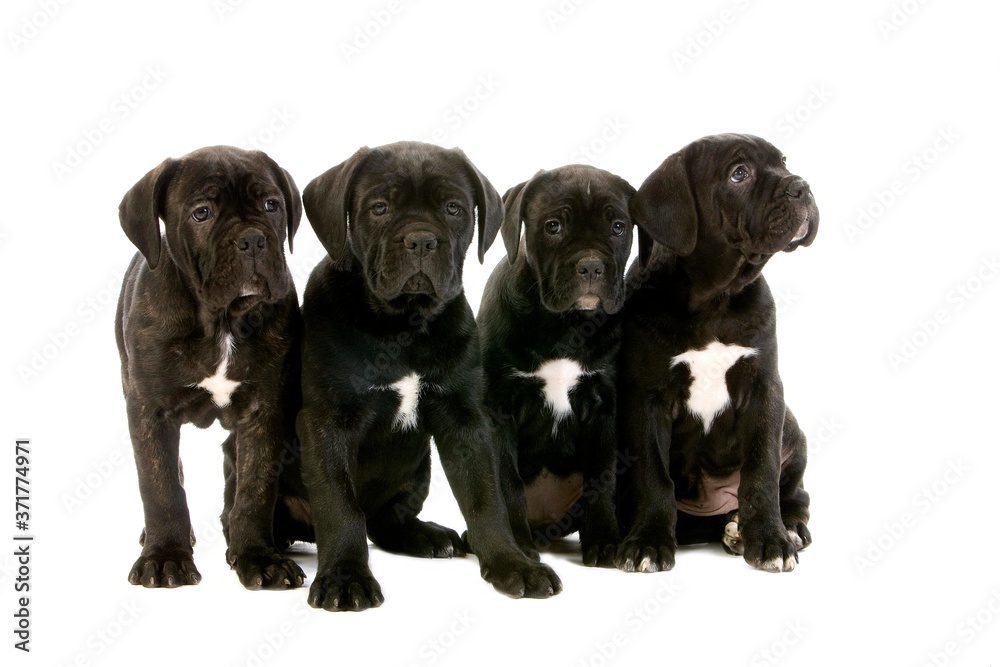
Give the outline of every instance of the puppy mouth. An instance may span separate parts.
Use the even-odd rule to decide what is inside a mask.
[[[800,224],[798,229],[793,237],[789,243],[794,243],[806,237],[809,231],[809,219],[807,215]]]
[[[576,309],[580,310],[589,311],[598,309],[602,304],[602,299],[595,294],[588,293],[578,298],[575,303]]]
[[[424,272],[418,272],[407,279],[401,288],[400,293],[413,295],[424,294],[434,294],[434,287],[430,278]]]

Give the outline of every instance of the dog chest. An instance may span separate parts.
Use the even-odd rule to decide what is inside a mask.
[[[372,387],[374,390],[396,392],[399,402],[393,421],[393,429],[401,431],[416,429],[418,418],[419,399],[422,386],[422,378],[418,373],[412,372],[390,385]]]
[[[590,374],[582,366],[579,362],[566,358],[560,358],[547,361],[539,365],[535,371],[531,372],[515,371],[514,375],[518,377],[531,378],[541,381],[540,391],[543,397],[545,404],[551,411],[556,423],[572,414],[572,409],[570,401],[570,394],[579,383],[581,378]]]
[[[213,375],[207,377],[194,385],[208,392],[211,396],[214,403],[221,408],[228,406],[231,401],[231,396],[241,384],[241,382],[232,380],[227,377],[227,373],[234,349],[234,341],[232,335],[226,334],[220,339],[220,353],[221,357]]]
[[[714,420],[730,405],[730,395],[726,380],[726,374],[739,360],[757,355],[757,349],[735,345],[728,345],[714,340],[702,349],[691,349],[672,358],[671,367],[683,364],[687,366],[690,376],[689,394],[686,404],[688,411],[701,422],[706,434],[710,431]]]

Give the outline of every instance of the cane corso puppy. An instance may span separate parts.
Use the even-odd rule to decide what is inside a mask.
[[[612,566],[619,540],[615,511],[616,441],[616,366],[621,337],[620,312],[625,299],[624,273],[632,242],[632,224],[627,207],[635,189],[621,178],[595,167],[575,165],[540,172],[504,195],[505,213],[502,234],[509,257],[498,265],[487,283],[478,316],[487,384],[486,401],[500,433],[501,475],[516,540],[528,551],[579,529],[585,565]]]
[[[264,153],[222,146],[201,149],[178,159],[167,159],[140,179],[123,198],[119,210],[122,229],[139,250],[126,273],[116,315],[116,337],[122,363],[122,380],[145,517],[141,555],[130,571],[129,582],[149,587],[171,587],[198,583],[201,577],[193,561],[193,541],[178,450],[181,423],[192,423],[204,429],[217,420],[231,433],[224,444],[226,483],[222,523],[228,546],[227,559],[246,588],[286,588],[301,585],[304,574],[278,550],[296,539],[310,537],[305,509],[305,490],[299,476],[294,426],[300,391],[298,375],[300,323],[297,299],[282,249],[286,238],[290,247],[302,213],[300,195],[290,175]],[[166,231],[161,238],[160,219]]]
[[[422,557],[464,556],[466,546],[455,531],[417,518],[430,486],[430,440],[433,435],[445,472],[468,526],[468,542],[480,559],[482,576],[508,596],[546,597],[559,591],[561,584],[549,567],[528,558],[515,544],[498,484],[494,431],[482,405],[484,385],[477,328],[461,282],[464,259],[476,229],[480,262],[501,226],[503,211],[500,195],[462,152],[415,142],[402,142],[372,149],[365,148],[310,182],[303,193],[309,220],[329,254],[312,273],[304,296],[303,405],[297,423],[316,533],[319,564],[307,601],[328,610],[360,610],[381,604],[383,595],[369,568],[366,535],[383,550]]]
[[[778,372],[774,301],[760,270],[773,254],[812,244],[820,218],[808,183],[785,168],[785,158],[774,146],[754,136],[727,134],[702,138],[667,158],[641,185],[631,203],[631,213],[639,231],[639,259],[629,270],[619,384],[621,446],[639,461],[626,472],[621,528],[628,531],[617,556],[617,566],[627,571],[662,571],[674,566],[676,545],[680,543],[722,540],[730,553],[741,554],[750,565],[768,571],[792,571],[799,551],[812,541],[807,527],[809,498],[803,486],[807,442],[785,402]]]

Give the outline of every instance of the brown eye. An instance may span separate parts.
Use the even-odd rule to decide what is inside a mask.
[[[385,201],[381,201],[374,203],[371,207],[371,213],[377,216],[381,216],[386,214],[388,210],[388,205]]]
[[[562,229],[562,225],[560,221],[555,219],[548,219],[544,224],[545,229],[548,234],[553,235],[560,233]]]
[[[743,165],[738,165],[732,172],[730,176],[730,180],[734,183],[739,183],[743,181],[750,176],[749,170]]]
[[[265,200],[264,205],[264,210],[267,212],[275,212],[278,208],[278,204],[277,200],[272,198]]]
[[[626,229],[626,224],[619,220],[615,220],[612,224],[612,231],[613,235],[617,236],[621,236],[625,233]]]
[[[446,210],[449,215],[455,216],[459,215],[462,211],[461,206],[457,202],[451,201],[446,204]]]
[[[207,220],[211,216],[211,212],[209,207],[203,206],[194,210],[192,214],[192,218],[197,222],[203,222]]]

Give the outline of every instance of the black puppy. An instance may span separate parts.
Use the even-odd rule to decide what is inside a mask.
[[[498,264],[486,286],[478,316],[487,384],[487,404],[497,421],[501,440],[501,471],[515,538],[528,551],[579,529],[585,565],[612,565],[619,539],[615,510],[616,412],[616,365],[621,336],[619,312],[624,302],[624,272],[632,241],[632,223],[627,208],[635,189],[619,177],[594,167],[576,165],[543,172],[509,190],[504,197],[506,212],[502,232],[509,259]],[[524,243],[519,239],[522,223],[525,229]]]
[[[480,558],[482,575],[500,591],[512,596],[546,597],[560,591],[561,584],[551,569],[526,557],[514,542],[498,486],[494,433],[483,407],[483,379],[477,330],[462,284],[463,259],[477,228],[480,261],[500,228],[503,212],[500,195],[461,152],[415,142],[402,142],[372,149],[362,148],[351,158],[314,179],[303,192],[308,219],[329,253],[311,275],[304,298],[303,407],[297,422],[316,531],[319,566],[308,600],[312,606],[333,610],[359,610],[380,605],[384,597],[368,566],[366,534],[384,550],[424,557],[464,556],[464,543],[453,530],[417,519],[430,485],[430,439],[433,434],[443,466],[469,528],[468,541]]]
[[[227,559],[247,588],[286,588],[301,585],[304,576],[297,565],[277,550],[298,538],[309,539],[304,488],[299,476],[293,419],[299,403],[299,308],[282,248],[287,235],[289,250],[302,213],[300,195],[291,177],[264,153],[214,146],[163,162],[134,185],[120,203],[120,223],[139,250],[127,270],[116,314],[116,336],[122,364],[122,380],[145,517],[142,554],[130,570],[129,582],[149,587],[173,587],[201,581],[193,560],[193,535],[184,491],[179,453],[180,424],[189,423],[204,428],[218,420],[232,433],[224,443],[226,486],[222,523],[228,546]],[[160,220],[166,225],[161,239]]]
[[[670,157],[646,179],[631,202],[632,217],[639,229],[639,260],[629,271],[620,384],[622,446],[640,461],[626,472],[623,525],[630,529],[616,557],[619,568],[630,571],[666,570],[674,566],[677,543],[723,539],[729,551],[742,554],[752,566],[772,572],[794,569],[798,552],[812,541],[807,527],[809,498],[803,487],[807,442],[785,403],[777,366],[774,301],[760,270],[773,254],[811,244],[818,230],[819,214],[808,184],[785,168],[785,157],[772,145],[757,137],[728,134],[701,138]]]

